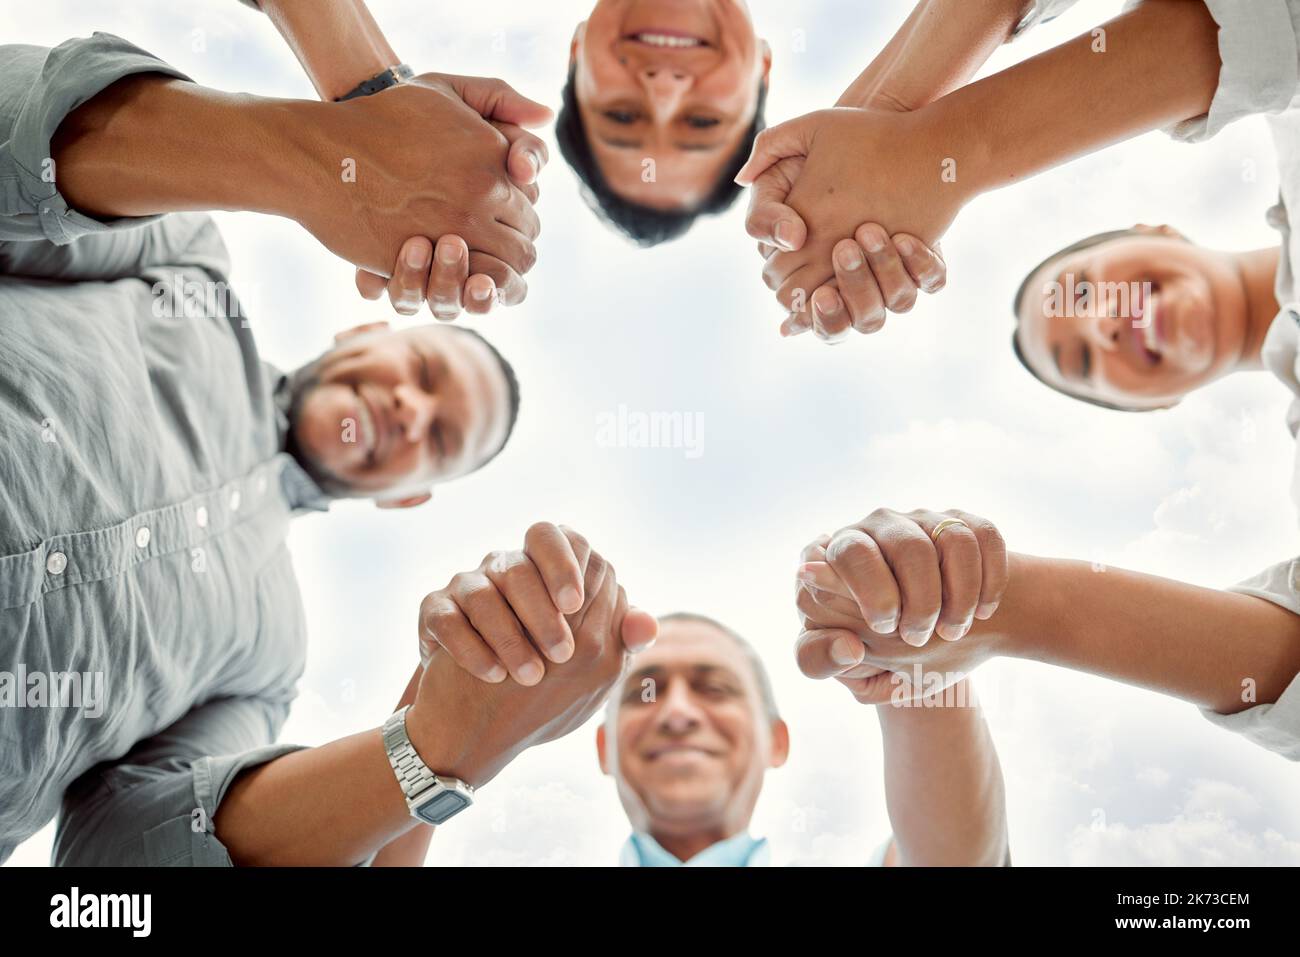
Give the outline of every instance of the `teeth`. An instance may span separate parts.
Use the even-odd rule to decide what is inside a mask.
[[[363,447],[368,453],[375,451],[376,447],[375,441],[376,435],[375,425],[368,406],[363,400],[358,400],[358,423],[362,437]]]
[[[1144,343],[1147,349],[1153,352],[1159,352],[1159,343],[1156,328],[1156,313],[1158,302],[1156,294],[1150,294],[1145,302],[1143,318],[1144,325],[1142,332]]]
[[[702,45],[702,41],[694,38],[671,36],[652,33],[638,33],[634,37],[637,41],[655,46],[671,48],[688,48]]]

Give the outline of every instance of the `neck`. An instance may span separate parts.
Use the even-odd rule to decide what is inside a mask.
[[[1244,294],[1246,317],[1242,349],[1233,371],[1262,369],[1261,350],[1267,332],[1279,309],[1274,290],[1274,286],[1280,252],[1279,246],[1230,254],[1233,266],[1241,280]]]
[[[715,844],[738,834],[741,829],[730,829],[719,826],[686,833],[658,833],[652,828],[649,833],[663,848],[683,862],[687,861]]]

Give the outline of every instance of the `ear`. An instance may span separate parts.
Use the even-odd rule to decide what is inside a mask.
[[[571,39],[569,63],[569,66],[572,67],[577,57],[579,49],[585,33],[586,20],[578,24]]]
[[[385,331],[390,328],[389,322],[380,320],[366,323],[336,333],[334,337],[335,345],[358,336],[372,332]]]
[[[790,738],[787,724],[782,719],[776,719],[771,725],[771,754],[768,767],[775,768],[783,766],[789,757]]]
[[[607,745],[605,725],[603,723],[597,726],[596,737],[596,745],[599,763],[602,773],[609,775],[610,773],[607,757]]]
[[[375,500],[375,505],[381,509],[402,509],[415,507],[423,504],[429,501],[432,497],[431,491],[421,494],[398,499],[380,500]]]
[[[764,39],[760,39],[760,52],[762,59],[762,79],[765,85],[768,83],[772,61],[772,51],[769,43]]]
[[[1185,236],[1168,224],[1161,224],[1156,226],[1141,223],[1133,225],[1133,231],[1142,235],[1161,236],[1176,239],[1186,240]]]

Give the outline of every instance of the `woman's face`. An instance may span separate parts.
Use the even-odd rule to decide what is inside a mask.
[[[1048,384],[1069,395],[1099,400],[1126,408],[1151,409],[1171,406],[1188,392],[1213,380],[1233,365],[1242,350],[1246,325],[1246,301],[1241,278],[1230,257],[1196,246],[1166,228],[1112,239],[1049,261],[1031,277],[1019,302],[1018,342],[1028,364]]]
[[[771,55],[766,43],[756,37],[744,0],[598,0],[589,18],[577,30],[573,42],[575,96],[594,157],[611,189],[625,200],[660,210],[689,209],[707,198],[753,120],[761,80],[765,82]]]

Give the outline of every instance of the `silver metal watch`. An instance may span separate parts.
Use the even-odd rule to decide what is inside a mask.
[[[438,775],[426,765],[410,742],[406,729],[406,715],[409,705],[390,716],[383,725],[382,734],[389,761],[396,775],[411,814],[420,821],[435,825],[441,824],[473,803],[473,788],[459,779]]]

